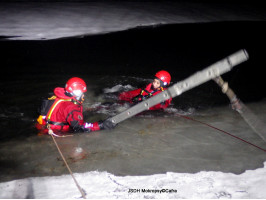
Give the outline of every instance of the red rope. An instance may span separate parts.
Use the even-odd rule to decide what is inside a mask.
[[[213,126],[204,122],[199,121],[195,119],[191,118],[190,117],[177,114],[177,115],[186,119],[187,119],[200,123],[209,127],[215,129],[228,135],[244,142],[261,150],[265,152],[266,152],[266,150],[254,144],[234,135],[223,130]]]

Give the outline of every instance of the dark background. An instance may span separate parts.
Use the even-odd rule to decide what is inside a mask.
[[[241,49],[246,49],[249,54],[250,58],[247,62],[236,67],[229,73],[223,76],[228,81],[230,85],[243,100],[248,101],[256,101],[265,98],[264,65],[265,31],[265,22],[219,22],[217,23],[183,24],[158,26],[141,28],[135,28],[130,30],[81,38],[66,38],[57,40],[39,41],[0,41],[2,74],[1,72],[1,82],[30,79],[40,75],[52,78],[52,75],[64,75],[68,77],[79,75],[103,75],[101,74],[150,77],[157,71],[163,69],[168,70],[171,74],[174,82],[184,79],[193,73],[204,68],[213,63]],[[3,91],[6,87],[1,87],[2,95],[6,95]]]

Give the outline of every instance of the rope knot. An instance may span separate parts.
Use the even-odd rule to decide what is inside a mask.
[[[227,92],[228,88],[228,83],[226,82],[224,82],[222,86],[222,92],[225,93]]]

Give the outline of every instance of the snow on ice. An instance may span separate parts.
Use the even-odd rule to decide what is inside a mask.
[[[73,174],[86,194],[86,198],[92,199],[99,198],[135,198],[139,199],[148,198],[202,198],[206,199],[231,198],[237,199],[248,198],[254,199],[259,198],[266,198],[266,161],[264,167],[254,170],[248,170],[243,173],[238,175],[231,173],[227,173],[208,171],[204,171],[194,174],[169,172],[165,174],[160,174],[145,176],[116,176],[107,172],[100,172],[96,171],[83,173],[79,173]],[[0,183],[0,198],[36,198],[49,199],[72,198],[82,198],[80,193],[70,175],[63,175],[61,176],[29,178]]]

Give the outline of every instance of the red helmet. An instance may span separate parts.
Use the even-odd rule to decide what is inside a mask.
[[[87,89],[85,81],[83,79],[76,77],[72,77],[74,78],[70,78],[67,82],[65,86],[65,89],[66,91],[74,96],[79,97],[84,93],[88,90]]]
[[[166,86],[170,84],[171,78],[170,74],[166,71],[162,70],[158,72],[155,74],[156,79],[157,78],[162,82],[163,86]]]

